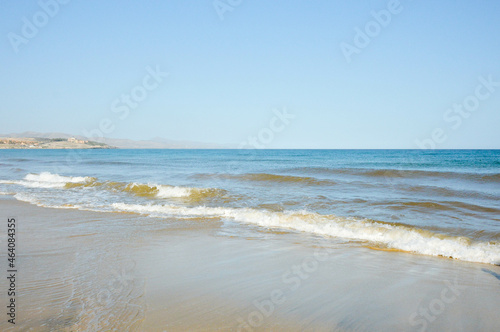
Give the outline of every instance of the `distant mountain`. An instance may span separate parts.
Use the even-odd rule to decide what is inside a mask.
[[[227,145],[223,145],[190,141],[179,141],[156,137],[150,140],[135,140],[125,139],[105,138],[87,137],[79,135],[72,135],[64,133],[44,133],[28,131],[29,132],[17,133],[13,133],[5,135],[0,135],[0,137],[19,138],[24,138],[28,137],[35,138],[69,138],[73,137],[79,140],[90,140],[107,144],[107,145],[123,149],[226,149],[231,147]]]
[[[84,137],[82,136],[75,136],[63,133],[42,133],[30,131],[26,131],[28,132],[19,133],[15,133],[4,135],[0,135],[0,137],[20,138],[24,137],[41,138],[67,138],[74,137],[78,139],[84,139]]]

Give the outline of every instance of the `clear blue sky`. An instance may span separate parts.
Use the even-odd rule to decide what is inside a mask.
[[[437,127],[442,129],[436,148],[500,148],[500,86],[486,96],[486,87],[479,88],[482,98],[467,118],[457,113],[448,113],[448,122],[443,118],[449,109],[474,95],[481,76],[500,82],[500,1],[400,1],[399,12],[391,14],[391,22],[371,32],[370,43],[347,61],[341,49],[341,42],[355,46],[356,28],[376,27],[371,11],[387,10],[389,1],[304,1],[222,0],[218,4],[237,4],[220,17],[212,1],[93,1],[73,0],[59,8],[53,17],[43,14],[39,2],[28,0],[5,0],[0,2],[0,133],[31,131],[82,134],[84,130],[99,128],[100,121],[107,118],[114,127],[105,136],[119,138],[144,139],[158,137],[236,145],[270,127],[274,109],[286,109],[296,117],[263,146],[270,148],[418,148],[414,140],[429,139]],[[170,74],[121,120],[112,110],[113,102],[142,84],[148,68],[158,68]],[[23,34],[24,16],[31,25],[36,19],[40,27],[34,36]],[[15,47],[11,43],[13,34],[27,39]]]

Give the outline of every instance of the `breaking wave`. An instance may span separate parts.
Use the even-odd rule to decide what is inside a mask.
[[[69,183],[91,183],[97,179],[90,177],[80,177],[62,176],[57,174],[53,174],[49,172],[43,172],[39,174],[27,174],[23,180],[0,180],[0,183],[11,184],[15,184],[30,188],[63,188]]]
[[[72,208],[105,212],[137,213],[161,218],[174,217],[213,218],[226,219],[268,228],[285,229],[372,243],[381,247],[428,255],[447,257],[467,261],[494,264],[500,264],[500,244],[495,237],[488,242],[463,236],[442,235],[439,229],[431,230],[405,225],[351,217],[341,217],[331,214],[321,214],[304,210],[298,211],[288,211],[282,206],[264,202],[257,208],[237,208],[222,205],[232,197],[224,189],[187,187],[148,183],[101,181],[93,177],[74,177],[45,172],[38,174],[28,174],[21,180],[1,180],[0,183],[14,184],[30,188],[49,188],[45,190],[31,190],[27,193],[17,193],[14,198],[41,206],[61,208]],[[386,208],[395,209],[417,209],[433,211],[465,210],[497,214],[500,210],[495,207],[486,207],[458,201],[415,201],[384,202]],[[263,173],[249,173],[235,176],[244,180],[317,184],[318,179],[310,177],[287,176]],[[139,204],[135,201],[130,201],[130,195],[134,196],[159,199],[170,199],[170,204],[161,204],[157,201],[153,201],[149,204]],[[217,206],[204,206],[197,204],[193,206],[175,205],[181,198],[183,203],[205,203],[208,198],[224,198],[217,201]],[[126,198],[117,194],[110,200],[100,201],[105,193],[117,193],[128,194]],[[83,200],[82,196],[89,198],[88,194],[92,195],[93,200]],[[72,197],[66,201],[61,195]],[[85,189],[87,196],[82,195]]]
[[[155,198],[188,198],[192,200],[201,200],[207,198],[222,196],[226,194],[226,191],[221,189],[184,187],[167,185],[117,182],[109,181],[100,182],[94,177],[78,177],[64,176],[47,172],[37,174],[29,174],[25,176],[23,180],[0,180],[0,183],[20,185],[29,188],[54,188],[65,189],[88,188],[100,188],[111,191],[120,191],[129,193],[137,196]]]
[[[111,206],[121,212],[133,212],[158,217],[188,216],[195,217],[218,217],[231,219],[235,221],[257,225],[268,228],[279,228],[306,232],[326,236],[330,236],[353,240],[370,241],[391,248],[414,253],[452,258],[465,261],[495,264],[500,264],[500,243],[492,242],[475,242],[466,237],[450,236],[410,226],[391,224],[367,219],[345,218],[332,215],[324,215],[303,211],[290,211],[278,212],[258,210],[249,208],[241,208],[209,207],[202,206],[194,207],[185,207],[170,205],[146,205],[115,203]]]
[[[225,191],[220,189],[206,188],[201,188],[183,187],[166,185],[146,184],[131,183],[125,186],[124,191],[134,194],[138,196],[152,197],[163,198],[175,198],[188,197],[193,199],[197,198],[201,199],[204,198],[215,197],[223,195]]]

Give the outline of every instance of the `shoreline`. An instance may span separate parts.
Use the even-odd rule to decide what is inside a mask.
[[[152,218],[135,214],[107,213],[37,207],[5,195],[0,197],[2,218],[13,216],[18,218],[19,307],[16,328],[43,330],[83,331],[94,328],[145,331],[218,329],[223,330],[301,330],[306,329],[343,331],[392,330],[418,330],[424,327],[431,331],[446,330],[500,329],[497,311],[500,295],[500,267],[397,252],[385,252],[352,245],[347,242],[295,232],[274,232],[249,226],[219,221]],[[0,329],[7,331],[15,330],[4,319],[0,324]],[[6,262],[6,251],[1,250],[0,259]],[[7,299],[4,293],[1,298],[4,303]]]
[[[0,137],[0,149],[8,150],[25,149],[33,150],[34,149],[114,149],[115,147],[102,143],[85,139],[76,139],[75,137],[59,138],[26,137]]]

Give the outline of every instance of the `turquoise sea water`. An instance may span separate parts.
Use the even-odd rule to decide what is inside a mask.
[[[138,213],[182,222],[201,218],[209,222],[213,220],[265,228],[308,233],[335,239],[345,239],[369,246],[393,248],[421,254],[449,257],[468,261],[495,264],[500,264],[500,150],[0,150],[0,193],[41,206],[110,212]]]

